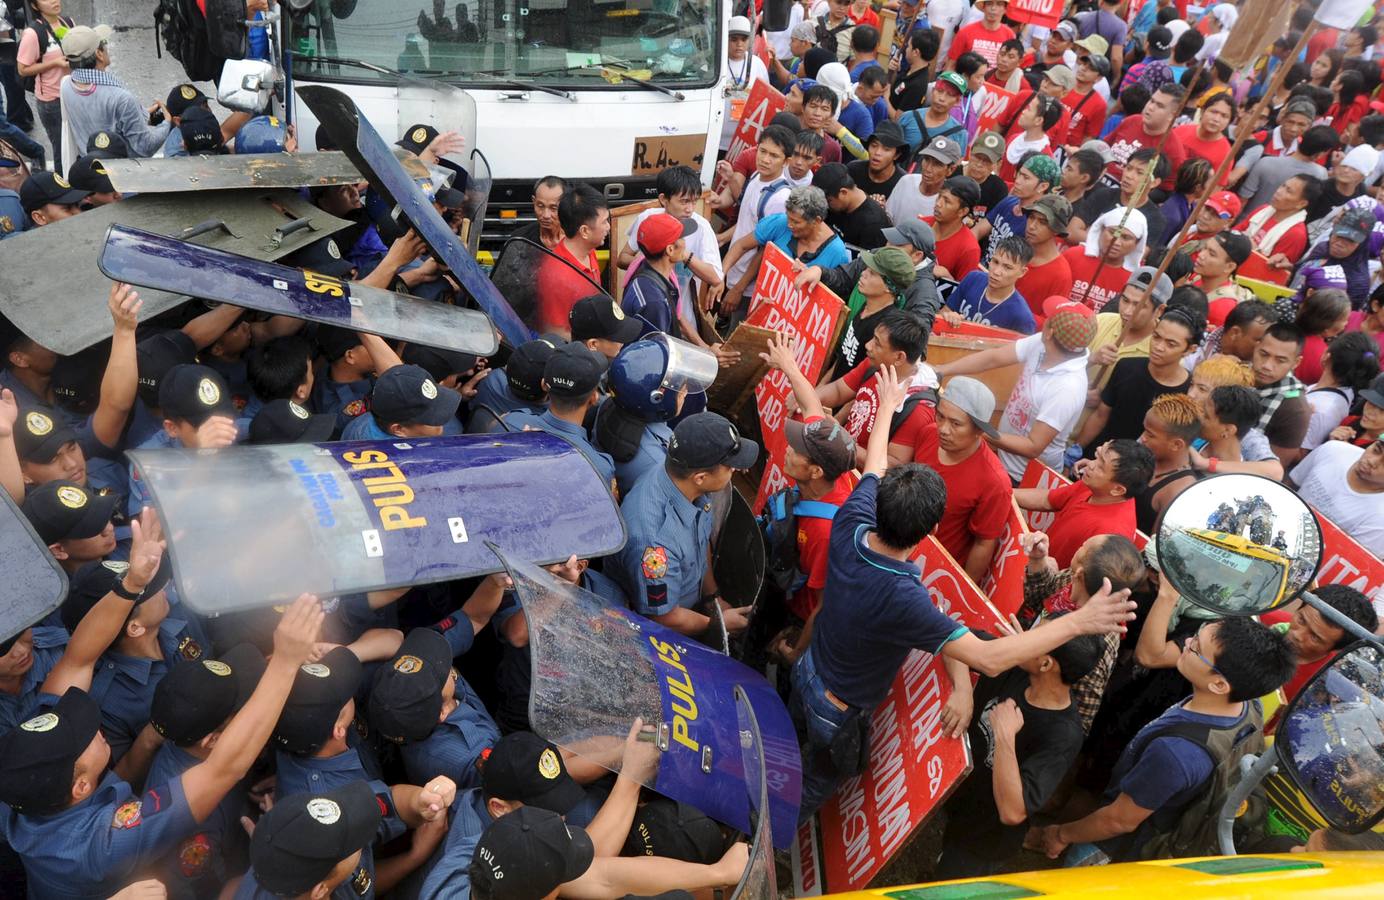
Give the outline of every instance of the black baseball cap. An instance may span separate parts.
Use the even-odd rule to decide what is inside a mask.
[[[114,193],[115,189],[100,158],[94,155],[84,155],[74,161],[68,171],[68,180],[74,189],[87,191],[91,193]]]
[[[638,339],[643,329],[639,321],[626,315],[616,302],[606,294],[595,294],[580,299],[574,304],[569,314],[569,325],[573,341],[583,342],[589,339],[606,339],[625,345]]]
[[[560,816],[549,811],[525,806],[511,812],[491,823],[482,834],[475,848],[469,872],[473,884],[480,885],[485,896],[498,900],[533,900],[547,896],[561,885],[581,877],[594,862],[594,847],[588,834],[582,828],[567,825]]]
[[[721,858],[726,848],[726,837],[717,823],[693,806],[664,797],[654,797],[636,811],[623,848],[622,856],[657,856],[700,864],[713,864]]]
[[[967,208],[972,208],[980,202],[982,194],[980,186],[975,180],[965,175],[956,175],[948,178],[944,181],[942,187],[954,196]]]
[[[130,158],[130,150],[129,145],[125,138],[120,134],[103,130],[95,132],[89,137],[86,149],[88,153],[93,154],[105,159]]]
[[[191,107],[208,104],[207,98],[195,85],[184,83],[175,86],[170,90],[165,102],[165,106],[171,116],[180,117]]]
[[[436,381],[441,381],[453,375],[461,375],[474,369],[479,358],[475,355],[447,349],[437,348],[411,343],[405,349],[402,355],[403,362],[423,368]]]
[[[327,128],[323,125],[319,124],[315,132],[315,146],[318,152],[339,150],[339,148],[331,138]]]
[[[399,365],[388,370],[378,377],[371,394],[371,409],[379,421],[386,424],[402,423],[441,426],[454,417],[461,399],[456,391],[440,388],[424,369],[415,365]]]
[[[667,451],[668,459],[685,468],[700,470],[726,465],[736,469],[747,469],[755,463],[759,454],[759,445],[755,442],[741,437],[734,425],[723,416],[712,412],[702,412],[685,418],[676,426]]]
[[[32,173],[23,183],[18,193],[25,213],[29,213],[48,204],[74,205],[89,196],[90,191],[76,188],[59,174],[40,170]]]
[[[362,667],[358,658],[347,647],[339,646],[328,652],[317,662],[304,664],[300,667],[273,734],[275,746],[292,754],[305,755],[316,752],[331,736],[332,729],[345,704],[353,698],[362,678]]]
[[[556,746],[530,731],[517,731],[502,737],[489,752],[482,769],[482,789],[486,797],[519,802],[564,815],[585,798],[585,792],[571,777]]]
[[[230,390],[222,376],[215,370],[199,364],[181,364],[169,369],[159,383],[158,405],[166,418],[185,420],[198,428],[211,417],[218,415],[234,418],[236,411],[231,398]]]
[[[1218,233],[1214,237],[1231,260],[1238,265],[1243,263],[1249,258],[1253,251],[1253,247],[1249,238],[1241,232],[1228,230]]]
[[[543,379],[547,386],[549,394],[560,397],[582,397],[588,395],[598,387],[609,363],[607,357],[574,340],[559,347],[549,357],[544,369]]]
[[[50,388],[57,403],[64,409],[84,415],[90,415],[98,405],[100,384],[103,378],[108,356],[108,348],[98,344],[72,355],[60,357],[54,367],[50,379]]]
[[[254,644],[242,643],[232,648],[217,659],[179,660],[171,667],[154,690],[149,721],[163,738],[183,747],[195,744],[218,729],[248,701],[266,667],[264,658]]]
[[[167,373],[176,366],[196,362],[196,346],[191,337],[179,330],[170,330],[151,335],[140,340],[137,345],[138,395],[147,407],[155,408],[159,406],[160,385]]]
[[[44,815],[61,811],[70,800],[76,760],[84,753],[98,733],[101,721],[100,706],[86,692],[76,687],[70,687],[55,705],[21,723],[0,737],[0,800],[18,812],[28,815]]]
[[[278,399],[265,404],[252,420],[249,427],[249,444],[316,443],[330,440],[335,429],[336,417],[330,414],[313,414],[292,400]]]
[[[547,361],[561,343],[560,339],[556,340],[545,336],[522,344],[512,352],[504,367],[507,379],[513,394],[525,400],[536,402],[543,400],[547,393],[542,383]]]
[[[845,165],[838,162],[824,164],[813,176],[812,184],[829,197],[834,196],[842,190],[856,186]]]
[[[68,480],[55,480],[31,489],[24,499],[22,510],[41,539],[47,544],[68,540],[91,538],[100,535],[110,522],[117,505],[117,498],[113,495],[101,495]]]
[[[534,900],[538,897],[546,897],[564,883],[581,878],[595,859],[595,849],[587,832],[563,821],[560,815],[524,805],[490,823],[482,834],[471,859],[471,882],[492,900]]]
[[[429,628],[414,628],[405,638],[398,653],[389,663],[378,670],[369,698],[368,713],[370,722],[383,737],[395,743],[422,741],[430,735],[438,723],[442,705],[442,692],[450,676],[453,659],[451,646],[442,634]]]
[[[888,148],[906,147],[908,143],[900,126],[892,120],[884,120],[879,123],[870,137],[866,141],[867,148],[871,142],[877,142]]]
[[[356,266],[345,257],[333,237],[327,236],[307,245],[292,255],[288,264],[342,280],[349,280]]]
[[[319,325],[316,330],[315,337],[318,346],[329,362],[334,362],[344,357],[347,352],[363,344],[358,333],[352,330],[338,326],[324,325]]]
[[[1362,390],[1358,393],[1364,400],[1376,406],[1384,407],[1384,373],[1373,379],[1368,388]]]
[[[254,880],[265,890],[278,896],[295,897],[307,892],[328,876],[338,864],[365,848],[373,841],[381,819],[381,806],[368,782],[358,779],[332,791],[320,793],[301,793],[277,799],[272,807],[257,823],[250,845],[250,858]]]
[[[77,435],[66,423],[64,419],[52,410],[42,407],[35,407],[21,413],[14,430],[14,439],[19,460],[44,464],[51,462],[63,445],[77,440]]]
[[[189,154],[223,154],[227,152],[220,124],[213,113],[207,107],[190,107],[183,113],[178,127],[183,139],[184,150]]]
[[[420,155],[440,133],[436,128],[428,124],[421,123],[410,127],[395,145]]]
[[[71,576],[70,589],[60,610],[60,617],[64,627],[71,633],[88,613],[105,597],[121,584],[129,569],[128,562],[110,559],[87,562]],[[161,559],[159,568],[135,604],[136,607],[163,590],[171,576],[171,566],[166,555]]]

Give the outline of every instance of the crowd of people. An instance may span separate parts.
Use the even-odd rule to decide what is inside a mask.
[[[629,221],[627,250],[601,261],[613,224],[602,192],[554,173],[533,185],[533,218],[514,234],[619,292],[537,304],[538,337],[487,359],[200,301],[149,317],[131,286],[112,283],[105,308],[113,337],[87,352],[62,357],[5,320],[0,368],[0,483],[71,581],[61,609],[0,645],[0,895],[48,897],[625,897],[731,888],[749,860],[744,836],[646,788],[658,755],[641,720],[600,765],[533,731],[528,624],[504,574],[203,617],[180,601],[159,516],[124,452],[541,430],[575,446],[618,500],[629,540],[612,556],[549,565],[554,576],[695,640],[719,621],[743,639],[744,658],[778,678],[802,748],[804,820],[865,762],[870,718],[912,649],[939,655],[951,682],[941,719],[949,737],[969,736],[975,768],[949,803],[940,851],[918,878],[988,875],[1026,848],[1071,865],[1210,851],[1182,840],[1190,817],[1206,819],[1221,763],[1263,743],[1262,696],[1297,693],[1351,636],[1301,603],[1258,618],[1214,618],[1181,598],[1138,544],[1179,493],[1209,475],[1244,472],[1284,482],[1373,554],[1384,555],[1384,377],[1381,372],[1384,133],[1380,38],[1373,26],[1320,30],[1297,60],[1293,32],[1243,71],[1217,58],[1239,14],[1224,2],[1191,19],[1178,1],[1074,3],[1051,29],[1010,21],[1007,2],[795,2],[788,30],[755,34],[747,15],[729,21],[729,59],[737,93],[758,79],[783,92],[786,105],[749,149],[705,172],[678,165],[657,174],[658,205]],[[101,161],[154,155],[311,152],[278,117],[217,114],[197,84],[177,84],[150,108],[111,72],[110,29],[64,19],[60,0],[30,0],[15,71],[33,80],[38,122],[82,151],[68,166],[25,133],[25,96],[8,95],[0,165],[23,180],[0,196],[0,237],[43,228],[122,199]],[[792,385],[781,491],[763,518],[771,579],[753,606],[724,599],[709,560],[718,496],[761,462],[760,442],[686,390],[659,389],[671,346],[725,368],[741,360],[704,322],[727,334],[751,308],[766,244],[793,257],[797,286],[824,285],[845,301],[845,326],[820,378],[804,375],[793,340],[772,339],[761,361]],[[313,205],[351,224],[285,260],[314,273],[445,302],[465,302],[465,292],[413,231],[387,241],[366,209],[364,184],[304,188]],[[1026,571],[1014,621],[979,634],[937,608],[918,558],[930,535],[978,586],[995,561],[1014,504],[1053,523],[1023,537]],[[1270,818],[1251,849],[1380,849],[1380,841]],[[973,323],[1013,333],[968,356],[929,363],[931,334]],[[1379,630],[1378,609],[1355,587],[1323,584],[1319,598],[1367,630]],[[397,145],[442,168],[461,137],[418,124]],[[433,194],[435,208],[459,230],[467,198],[457,186]],[[1019,486],[1035,459],[1073,480],[1043,489]],[[999,120],[981,121],[989,94],[1014,94]],[[881,46],[881,15],[901,22],[900,48]],[[1288,285],[1256,296],[1240,275]],[[1018,372],[1012,392],[997,396],[1000,372]],[[319,128],[312,149],[337,149]]]

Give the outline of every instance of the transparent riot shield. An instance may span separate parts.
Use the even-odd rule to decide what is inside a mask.
[[[474,98],[464,90],[441,80],[414,79],[397,85],[397,116],[392,138],[386,129],[385,136],[390,143],[408,135],[410,129],[429,125],[441,132],[456,131],[465,139],[465,149],[458,155],[443,158],[474,176],[474,158],[471,152],[477,145],[477,108]],[[379,123],[383,127],[389,123]]]
[[[745,871],[731,896],[731,900],[774,900],[778,897],[773,856],[773,844],[769,818],[770,795],[763,742],[754,709],[743,689],[737,687],[734,692],[745,779],[745,789],[750,806],[754,828],[750,835],[749,861]]]
[[[377,198],[397,211],[428,245],[433,254],[455,275],[474,302],[491,317],[507,343],[515,348],[530,339],[533,334],[486,276],[430,200],[400,166],[387,145],[346,94],[324,86],[303,86],[297,92],[326,129],[333,142],[347,154],[367,178]]]
[[[232,447],[216,451],[138,450],[129,454],[162,519],[181,598],[197,611],[207,615],[283,603],[305,592],[331,596],[476,576],[501,569],[486,541],[545,564],[565,560],[568,556],[597,557],[617,551],[625,541],[624,525],[609,490],[586,458],[564,440],[538,432],[429,439]]]
[[[1322,817],[1334,827],[1349,834],[1367,831],[1384,818],[1384,650],[1374,643],[1360,642],[1346,649],[1301,690],[1288,709],[1279,728],[1274,748],[1280,764]]]
[[[569,313],[576,301],[588,296],[606,293],[603,288],[570,263],[560,258],[542,246],[524,238],[513,238],[506,242],[490,276],[492,282],[527,326],[539,334],[554,332],[565,335],[569,333]]]
[[[269,263],[118,225],[109,229],[98,264],[106,277],[138,286],[168,291],[185,291],[202,298],[343,327],[389,338],[487,357],[499,347],[491,321],[483,312],[451,306],[273,263]]]
[[[48,616],[62,604],[68,589],[68,579],[28,521],[6,492],[0,492],[0,553],[5,565],[6,588],[0,603],[0,642],[6,641]]]
[[[493,180],[488,162],[483,153],[477,148],[471,152],[470,177],[465,187],[466,207],[465,214],[469,223],[466,235],[466,244],[473,257],[478,253],[485,222]]]
[[[789,714],[771,685],[753,670],[682,635],[627,610],[607,607],[600,599],[508,551],[495,550],[511,577],[528,623],[533,673],[529,717],[536,733],[612,771],[619,771],[622,745],[636,717],[653,724],[659,752],[655,771],[638,775],[641,783],[668,797],[691,804],[722,823],[753,834],[752,807],[747,791],[735,694],[738,686],[756,715],[761,731],[769,793],[768,805],[774,846],[786,848],[793,839],[801,789],[801,759]]]

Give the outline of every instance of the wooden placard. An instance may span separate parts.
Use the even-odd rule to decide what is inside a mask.
[[[778,335],[775,331],[741,322],[726,342],[724,347],[741,352],[740,360],[733,366],[719,371],[716,379],[707,392],[707,408],[720,412],[732,420],[737,417],[741,408],[752,396],[757,385],[768,371],[768,365],[758,354],[767,352],[769,341]]]
[[[675,166],[685,165],[699,171],[702,167],[706,146],[707,134],[702,133],[683,135],[657,135],[635,138],[633,148],[631,167],[631,176],[651,176]]]
[[[637,217],[646,211],[661,208],[658,199],[644,201],[611,208],[610,256],[611,262],[607,269],[608,280],[607,289],[617,303],[621,302],[625,282],[627,278],[627,270],[619,268],[618,261],[621,254],[631,243],[629,236],[630,228]],[[695,212],[706,218],[708,192],[704,192],[696,204]],[[636,260],[639,255],[636,248]]]

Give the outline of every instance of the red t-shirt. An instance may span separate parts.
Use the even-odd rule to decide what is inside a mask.
[[[1211,141],[1204,141],[1197,137],[1197,126],[1192,122],[1173,128],[1173,136],[1182,144],[1189,158],[1198,158],[1206,160],[1211,164],[1214,170],[1229,153],[1232,144],[1223,134]],[[1226,183],[1229,169],[1222,179],[1222,184]]]
[[[1117,186],[1125,164],[1132,154],[1142,148],[1157,148],[1162,135],[1151,135],[1145,130],[1143,116],[1130,116],[1123,119],[1107,139],[1113,160],[1107,167],[1104,176]],[[1169,136],[1162,152],[1167,157],[1170,174],[1176,172],[1188,155],[1175,133]],[[1160,185],[1166,190],[1172,190],[1173,184],[1171,174]]]
[[[1127,282],[1131,273],[1119,264],[1106,264],[1101,270],[1090,290],[1085,302],[1093,311],[1100,312],[1107,303],[1118,296]],[[1086,286],[1096,274],[1098,258],[1087,256],[1083,246],[1075,246],[1063,251],[1062,257],[1068,264],[1072,279],[1072,286],[1069,296],[1073,299],[1079,299],[1086,290]]]
[[[1074,146],[1083,144],[1087,141],[1098,137],[1107,117],[1107,103],[1093,90],[1083,95],[1074,90],[1067,94],[1063,101],[1064,105],[1069,112],[1069,125],[1065,139],[1065,144]]]
[[[1114,504],[1094,505],[1090,504],[1091,491],[1082,481],[1049,490],[1048,498],[1056,513],[1053,523],[1047,530],[1050,543],[1049,554],[1061,569],[1067,569],[1072,558],[1086,540],[1097,534],[1118,534],[1132,539],[1137,528],[1135,502],[1133,498]]]
[[[1026,274],[1017,281],[1015,287],[1024,298],[1035,317],[1035,322],[1040,328],[1043,321],[1042,304],[1050,296],[1059,295],[1065,297],[1070,296],[1073,283],[1073,278],[1070,264],[1063,254],[1059,254],[1055,259],[1042,265],[1030,263]]]
[[[951,60],[955,61],[965,52],[972,51],[977,53],[985,59],[988,67],[992,68],[996,65],[998,53],[1003,43],[1016,37],[1015,33],[1009,26],[1001,24],[995,31],[988,30],[983,20],[972,23],[958,30],[952,43],[948,55]]]
[[[938,472],[946,486],[946,503],[943,516],[934,534],[955,560],[963,566],[975,541],[1001,537],[1008,519],[1012,490],[1009,475],[995,453],[984,440],[970,457],[955,465],[946,465],[939,460],[935,425],[915,450],[914,461],[928,465]]]
[[[1333,103],[1327,112],[1326,116],[1332,129],[1342,134],[1352,125],[1356,124],[1364,117],[1370,113],[1370,98],[1364,94],[1357,96],[1351,104],[1342,111],[1339,102]]]
[[[787,600],[791,611],[805,621],[816,607],[816,593],[821,591],[825,585],[829,552],[831,520],[798,515],[796,519],[797,529],[797,546],[800,570],[807,575],[807,583]],[[857,478],[853,472],[847,472],[838,478],[830,491],[821,497],[818,501],[839,506],[847,500],[857,484]]]
[[[1336,46],[1340,36],[1340,31],[1334,28],[1326,28],[1319,31],[1310,38],[1305,51],[1305,62],[1309,67],[1317,57],[1327,50]]]
[[[570,327],[570,312],[576,301],[591,293],[591,285],[579,276],[570,267],[546,258],[541,264],[535,277],[539,298],[535,328],[540,333],[552,331],[567,334]],[[560,240],[553,250],[553,254],[580,270],[598,284],[602,281],[597,256],[592,251],[585,265],[574,257],[564,241]]]
[[[954,280],[958,281],[966,275],[980,267],[981,254],[978,240],[970,229],[963,226],[952,235],[946,238],[936,240],[936,263],[947,270]],[[922,218],[924,222],[935,229],[934,218],[930,216]]]
[[[1251,235],[1251,240],[1255,246],[1255,250],[1267,257],[1281,252],[1291,261],[1300,260],[1307,249],[1308,235],[1305,223],[1300,223],[1288,229],[1273,245],[1261,250],[1255,235]],[[1253,215],[1263,206],[1251,211],[1251,214],[1234,226],[1235,230],[1248,233],[1248,226]],[[1266,234],[1274,227],[1274,222],[1271,218],[1260,230],[1260,234]]]
[[[866,374],[873,364],[865,359],[842,378],[845,384],[856,392],[845,427],[860,448],[867,446],[877,417],[879,402],[876,390],[877,380],[873,373],[867,380]],[[928,426],[935,424],[935,410],[929,403],[916,403],[907,419],[897,427],[889,442],[909,447],[916,447],[919,441],[920,432]],[[908,386],[908,393],[912,394],[925,389],[922,384]]]
[[[856,25],[867,25],[879,29],[881,26],[881,21],[873,6],[867,6],[864,12],[858,18],[852,8],[847,8],[846,17]]]

